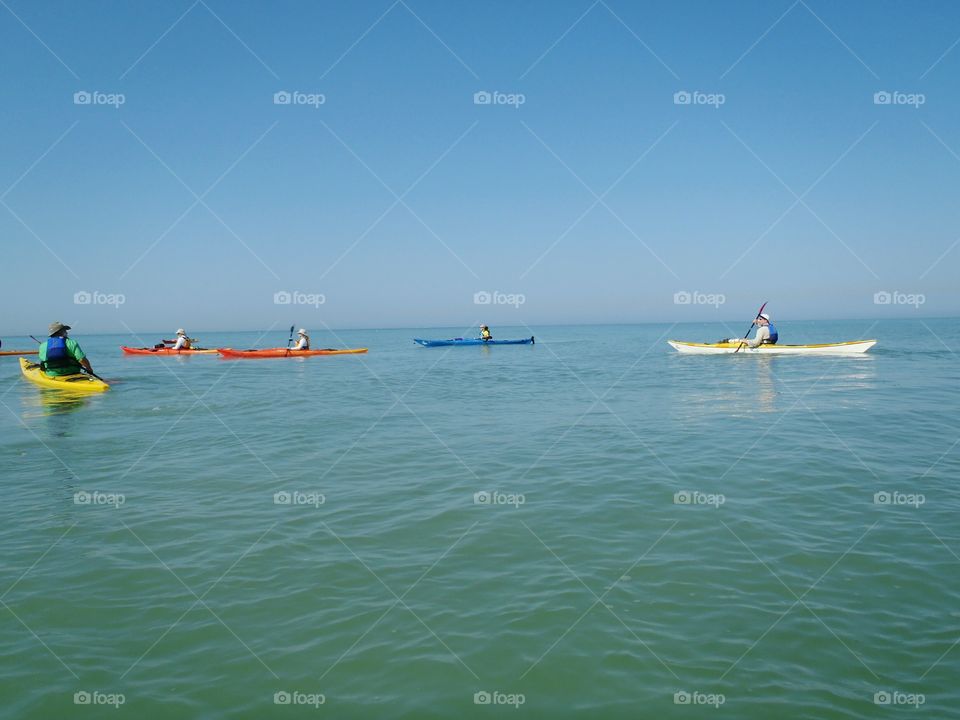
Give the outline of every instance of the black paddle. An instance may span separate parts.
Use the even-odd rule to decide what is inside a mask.
[[[747,337],[752,329],[754,324],[763,312],[767,303],[766,301],[757,313],[748,330],[745,334],[743,339],[746,340]],[[738,353],[743,346],[745,344],[741,341],[736,350],[734,354]]]
[[[287,352],[288,356],[290,354],[291,350],[292,341],[295,327],[293,324],[290,329],[289,337],[288,341]]]
[[[87,370],[81,366],[81,372],[85,374],[89,375],[97,379],[106,384],[110,384],[98,375],[92,372]],[[43,344],[38,339],[31,335],[28,336],[39,344]]]

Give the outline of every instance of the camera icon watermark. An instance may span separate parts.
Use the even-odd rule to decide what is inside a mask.
[[[83,690],[73,693],[73,704],[78,705],[111,706],[117,709],[126,702],[125,694],[119,693],[107,693],[97,690],[90,691]]]
[[[317,708],[321,705],[325,704],[326,698],[323,693],[305,693],[297,690],[291,691],[280,690],[274,693],[272,702],[276,705],[291,705],[310,706]]]
[[[917,309],[926,302],[926,298],[924,294],[920,293],[906,293],[895,290],[891,292],[883,290],[874,293],[873,298],[874,305],[905,305],[912,306]]]
[[[78,105],[101,106],[111,106],[117,109],[127,101],[123,93],[106,93],[98,91],[89,91],[81,90],[73,93],[73,104]]]
[[[878,91],[873,94],[873,103],[876,105],[903,105],[918,108],[926,103],[926,96],[922,93],[906,93],[899,91]]]
[[[525,495],[521,493],[506,493],[498,491],[488,491],[484,490],[473,493],[473,501],[475,505],[486,505],[491,506],[510,505],[516,508],[525,504],[526,500]]]
[[[683,490],[673,494],[673,504],[678,505],[703,505],[718,508],[726,502],[725,495],[718,493],[704,493],[699,491]]]
[[[326,502],[325,494],[313,491],[304,492],[296,490],[291,491],[280,491],[273,494],[273,503],[276,505],[299,506],[311,506],[318,508]]]
[[[920,693],[906,693],[896,690],[881,690],[874,693],[873,698],[874,705],[911,705],[918,709],[920,705],[925,704],[925,695]]]
[[[525,695],[521,693],[506,693],[495,690],[493,691],[478,691],[473,694],[473,701],[475,705],[508,705],[517,708],[525,703]]]
[[[322,105],[326,103],[326,96],[321,93],[306,93],[299,91],[291,91],[281,90],[273,94],[273,104],[280,105],[309,106],[317,109]]]
[[[698,691],[689,692],[691,691],[680,690],[673,694],[673,701],[675,705],[686,705],[711,706],[718,708],[726,702],[725,695],[718,693],[706,693]]]
[[[74,493],[73,500],[75,505],[90,506],[104,506],[116,509],[125,504],[126,500],[125,495],[121,493],[108,493],[97,491],[92,491],[80,490]]]
[[[81,290],[74,293],[73,298],[74,305],[106,305],[113,306],[117,309],[126,302],[126,298],[124,294],[120,293],[105,293],[98,291],[89,291]]]
[[[491,292],[481,290],[473,294],[473,302],[477,305],[506,305],[518,308],[526,302],[526,295],[519,293],[506,293],[495,290]]]
[[[511,106],[517,109],[526,102],[526,96],[522,93],[505,93],[498,91],[486,91],[483,90],[473,93],[473,104],[478,105],[498,105]]]
[[[873,504],[887,506],[908,506],[917,509],[926,502],[925,494],[919,493],[905,493],[897,491],[879,491],[874,494],[873,499]]]
[[[718,308],[726,302],[725,295],[720,293],[705,293],[698,291],[691,291],[681,290],[673,294],[673,302],[677,305],[711,305]]]
[[[326,302],[326,298],[324,294],[320,293],[307,293],[296,290],[292,291],[281,290],[273,293],[273,302],[277,305],[290,305],[311,306],[318,308]]]
[[[697,90],[693,91],[680,90],[673,94],[673,104],[678,105],[710,106],[718,109],[726,102],[726,98],[724,94],[720,93],[705,93]]]

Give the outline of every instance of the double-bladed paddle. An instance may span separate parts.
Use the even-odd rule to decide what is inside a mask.
[[[755,324],[757,318],[759,318],[766,306],[767,302],[765,302],[761,307],[757,313],[748,330],[745,334],[743,340],[747,340],[746,339]],[[744,343],[742,340],[733,354],[737,354],[742,347],[743,347]]]

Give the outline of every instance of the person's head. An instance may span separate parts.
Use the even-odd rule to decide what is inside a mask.
[[[182,328],[181,328],[176,331],[176,335],[179,336],[185,336],[186,334],[184,329]]]
[[[307,330],[303,328],[302,328],[298,330],[298,336],[300,336],[307,337],[308,335]]]
[[[769,315],[765,314],[760,314],[755,322],[760,326],[764,326],[769,325],[770,319]]]
[[[488,326],[486,325],[481,325],[480,328],[482,330],[488,330]]]
[[[49,337],[67,337],[68,331],[72,328],[58,321],[55,321],[49,325]]]

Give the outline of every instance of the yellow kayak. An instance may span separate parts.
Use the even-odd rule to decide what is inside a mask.
[[[49,376],[41,370],[39,364],[32,363],[23,357],[19,358],[22,374],[28,380],[42,387],[74,392],[86,393],[107,391],[110,387],[107,383],[85,374],[77,374],[61,376]]]

